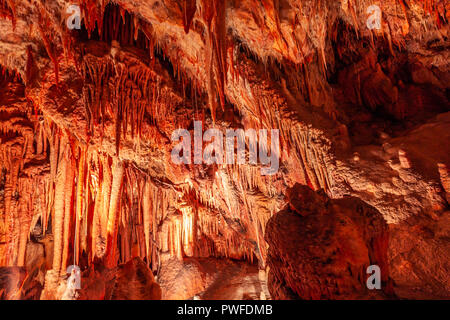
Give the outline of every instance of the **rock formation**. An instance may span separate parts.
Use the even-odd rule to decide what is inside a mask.
[[[317,194],[306,186],[295,185],[290,191],[288,208],[279,212],[270,219],[266,229],[266,239],[269,245],[268,259],[267,264],[270,269],[269,278],[269,286],[273,298],[326,299],[360,299],[373,294],[366,286],[366,271],[369,266],[376,265],[381,268],[383,295],[392,295],[392,285],[390,276],[387,252],[389,241],[388,227],[380,213],[357,198],[350,197],[334,200],[329,199],[323,194]],[[382,294],[375,290],[374,294]]]
[[[244,299],[242,291],[254,298],[266,289],[250,290],[248,286],[267,284],[273,298],[343,299],[348,298],[450,298],[449,219],[450,114],[449,101],[449,33],[450,5],[445,0],[341,0],[337,1],[289,0],[0,0],[0,275],[11,280],[0,282],[0,298],[60,298],[66,287],[68,266],[79,266],[83,275],[80,299],[129,299],[173,297],[170,269],[189,276],[182,298],[211,297],[220,292]],[[245,164],[174,163],[171,153],[179,142],[172,139],[177,129],[187,130],[192,138],[200,120],[202,132],[214,128],[225,134],[227,129],[260,130],[279,130],[279,169],[271,175],[262,175],[261,153],[252,165],[250,139],[245,138]],[[233,277],[233,265],[246,264],[234,293],[214,286],[220,271]],[[383,278],[381,292],[364,290],[367,264],[380,264]],[[200,260],[217,266],[217,274],[206,281],[211,269],[192,271]],[[142,296],[123,287],[123,278],[131,278],[136,288],[147,288],[149,293]],[[191,150],[192,157],[209,149],[206,143]],[[272,144],[257,150],[275,152]],[[158,295],[153,275],[163,290]],[[306,245],[318,246],[318,251],[310,252]],[[299,241],[287,243],[295,234]],[[374,4],[380,11],[367,11]]]

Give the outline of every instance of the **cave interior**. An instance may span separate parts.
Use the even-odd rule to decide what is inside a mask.
[[[0,300],[185,299],[215,300],[220,299],[450,299],[450,41],[449,36],[450,2],[443,0],[30,0],[0,0]],[[183,151],[183,163],[174,162],[175,132],[187,132],[181,143],[196,141]],[[245,146],[239,163],[239,147],[227,148],[223,137],[232,129]],[[374,290],[368,284],[368,267],[376,265],[380,272],[380,286]],[[275,169],[266,175],[263,151],[277,161]],[[251,129],[257,133],[259,156],[252,160]],[[212,128],[221,134],[208,140],[205,133]],[[201,130],[203,144],[197,145],[197,130]],[[207,152],[216,162],[201,161]],[[74,274],[80,281],[74,288]]]

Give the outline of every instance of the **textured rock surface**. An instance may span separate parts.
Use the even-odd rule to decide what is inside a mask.
[[[43,288],[42,286],[42,282],[38,281],[38,277],[34,274],[28,274],[25,268],[21,267],[0,267],[0,300],[39,300]]]
[[[416,219],[409,219],[405,225],[390,225],[390,240],[388,253],[390,264],[390,274],[395,284],[394,290],[398,297],[413,299],[448,299],[450,296],[450,281],[448,275],[448,271],[450,268],[450,248],[449,244],[450,228],[450,214],[448,211],[441,216],[434,219],[429,218],[425,221]]]
[[[296,185],[289,193],[289,207],[273,216],[267,225],[266,237],[269,247],[267,264],[269,268],[269,288],[274,299],[298,298],[303,299],[354,299],[381,298],[392,293],[392,284],[390,278],[387,249],[389,237],[387,224],[378,211],[356,198],[346,198],[332,201],[322,194],[318,194],[304,186]],[[377,265],[381,268],[382,291],[369,291],[366,285],[367,276],[366,271],[370,265]]]
[[[0,0],[0,266],[22,266],[47,271],[45,280],[40,270],[38,282],[56,291],[67,266],[74,261],[84,270],[101,260],[110,270],[139,256],[155,275],[171,258],[229,258],[256,264],[265,270],[268,246],[264,239],[268,220],[288,204],[287,191],[297,183],[325,192],[331,200],[353,196],[376,209],[390,228],[388,259],[396,295],[411,298],[448,296],[448,215],[450,151],[449,67],[449,5],[445,0],[409,1],[215,0],[77,1],[81,9],[81,30],[68,30],[68,0],[44,1]],[[205,128],[280,129],[281,150],[280,169],[275,176],[260,176],[261,165],[175,165],[169,156],[175,143],[170,140],[173,130],[184,127],[192,132],[194,120],[202,120]],[[377,3],[382,11],[381,30],[367,29],[367,7]],[[351,225],[360,248],[368,240],[360,235],[371,227],[356,219]],[[341,274],[352,283],[338,286],[346,293],[357,291],[353,275]],[[105,297],[106,284],[93,284],[96,297]],[[316,204],[300,200],[301,205],[316,212]],[[199,286],[196,279],[183,295]],[[368,262],[364,255],[358,265]],[[291,199],[294,212],[297,204]]]

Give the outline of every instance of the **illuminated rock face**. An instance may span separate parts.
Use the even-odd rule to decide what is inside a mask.
[[[284,299],[288,298],[307,299],[356,299],[388,297],[392,292],[392,283],[390,278],[387,254],[389,237],[388,226],[378,211],[358,199],[350,197],[331,201],[325,195],[316,193],[305,186],[296,185],[290,192],[289,207],[273,216],[266,227],[266,239],[269,245],[268,259],[269,275],[269,286],[273,298]],[[370,291],[367,286],[367,280],[371,274],[366,273],[368,267],[376,264],[380,269],[381,290]]]
[[[84,298],[107,298],[107,284],[96,280],[103,270],[125,269],[124,277],[141,270],[139,266],[127,269],[129,261],[142,261],[155,276],[175,264],[187,274],[196,259],[218,259],[217,269],[228,270],[228,258],[249,264],[249,270],[238,277],[244,283],[254,276],[253,267],[263,270],[275,266],[268,274],[272,298],[335,298],[446,297],[450,296],[448,240],[450,141],[448,24],[450,8],[446,1],[385,1],[368,14],[370,1],[213,0],[80,1],[80,29],[76,29],[78,9],[66,10],[73,2],[65,0],[45,1],[0,0],[0,266],[27,268],[5,273],[22,281],[25,272],[32,277],[26,284],[31,295],[0,292],[1,297],[37,298],[43,286],[42,298],[58,298],[68,266],[77,264],[85,274],[95,265],[79,295]],[[214,127],[225,133],[226,129],[280,130],[280,168],[273,176],[261,176],[262,163],[237,165],[175,164],[170,155],[177,142],[170,141],[174,131],[181,128],[193,133],[194,121],[202,121],[205,130]],[[299,259],[316,257],[306,252],[294,256],[285,241],[292,236],[284,227],[284,219],[298,232],[298,243],[314,242],[327,251],[324,237],[307,238],[328,230],[332,249],[344,244],[347,237],[338,232],[352,231],[347,241],[360,251],[353,257],[346,255],[320,266]],[[375,259],[388,269],[384,284],[392,284],[388,291],[367,293],[357,289],[365,282],[355,276]],[[230,291],[207,287],[213,282],[194,280],[205,271],[193,272],[182,297],[197,294],[208,297]],[[371,218],[360,219],[354,204],[371,212]],[[166,281],[161,297],[178,295]],[[322,284],[302,287],[302,276]],[[303,233],[305,221],[312,220],[313,233]],[[340,216],[350,219],[347,228],[336,223]],[[286,253],[284,264],[277,267],[274,258]],[[340,263],[353,263],[358,270],[344,270]],[[335,203],[336,209],[324,208],[321,202]],[[124,292],[122,297],[138,299],[132,292]],[[308,186],[311,192],[300,190],[297,184]],[[382,21],[374,21],[377,12],[382,12]],[[372,243],[382,233],[381,244]],[[155,280],[165,282],[170,276]],[[281,283],[282,276],[291,282]]]

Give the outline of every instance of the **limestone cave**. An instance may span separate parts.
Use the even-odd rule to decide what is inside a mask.
[[[450,299],[450,1],[439,0],[0,0],[0,300],[341,300]]]

